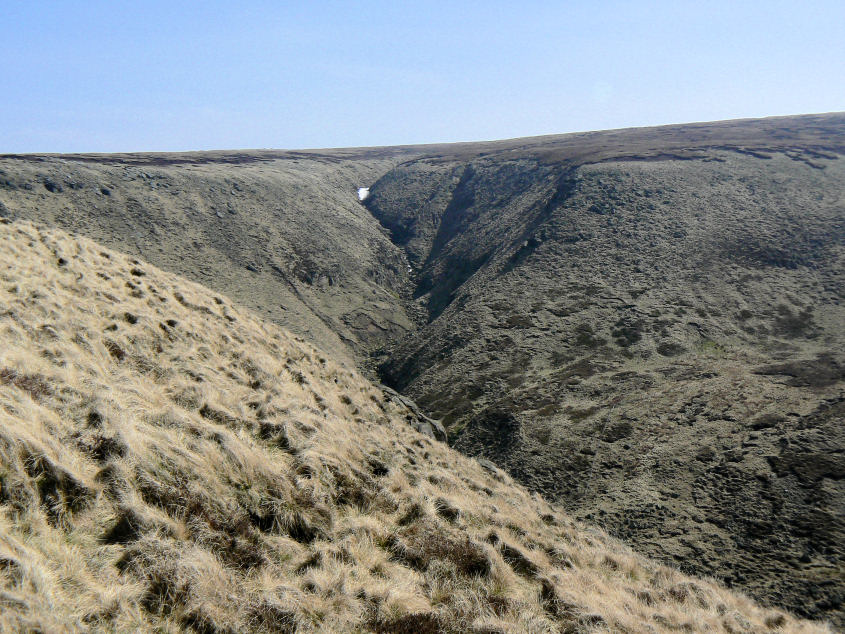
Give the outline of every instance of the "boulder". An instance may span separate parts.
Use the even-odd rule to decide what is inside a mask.
[[[410,414],[406,417],[409,424],[419,432],[442,442],[447,442],[447,433],[440,421],[430,418],[422,412],[415,402],[394,390],[384,385],[379,385],[387,399],[408,409]]]

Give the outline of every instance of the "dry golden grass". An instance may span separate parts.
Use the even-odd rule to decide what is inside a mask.
[[[0,226],[0,631],[106,631],[295,632],[515,632],[828,631],[822,627],[758,605],[713,583],[693,579],[644,559],[597,530],[579,525],[511,481],[409,428],[410,413],[356,373],[321,356],[318,351],[203,288],[87,241],[22,223]]]

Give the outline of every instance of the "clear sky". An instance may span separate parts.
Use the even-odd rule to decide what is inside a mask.
[[[0,152],[49,152],[332,147],[496,139],[541,134],[694,121],[845,110],[845,0],[671,1],[367,1],[357,2],[214,0],[0,1]]]

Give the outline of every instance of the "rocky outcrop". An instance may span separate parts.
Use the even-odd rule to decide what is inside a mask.
[[[416,404],[411,399],[384,385],[379,385],[386,398],[396,404],[407,409],[406,420],[412,428],[421,433],[442,442],[447,442],[447,433],[441,422],[433,419],[424,414]]]

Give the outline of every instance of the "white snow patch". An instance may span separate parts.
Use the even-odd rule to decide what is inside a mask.
[[[364,201],[369,195],[369,188],[367,187],[361,187],[357,189],[359,201]]]

